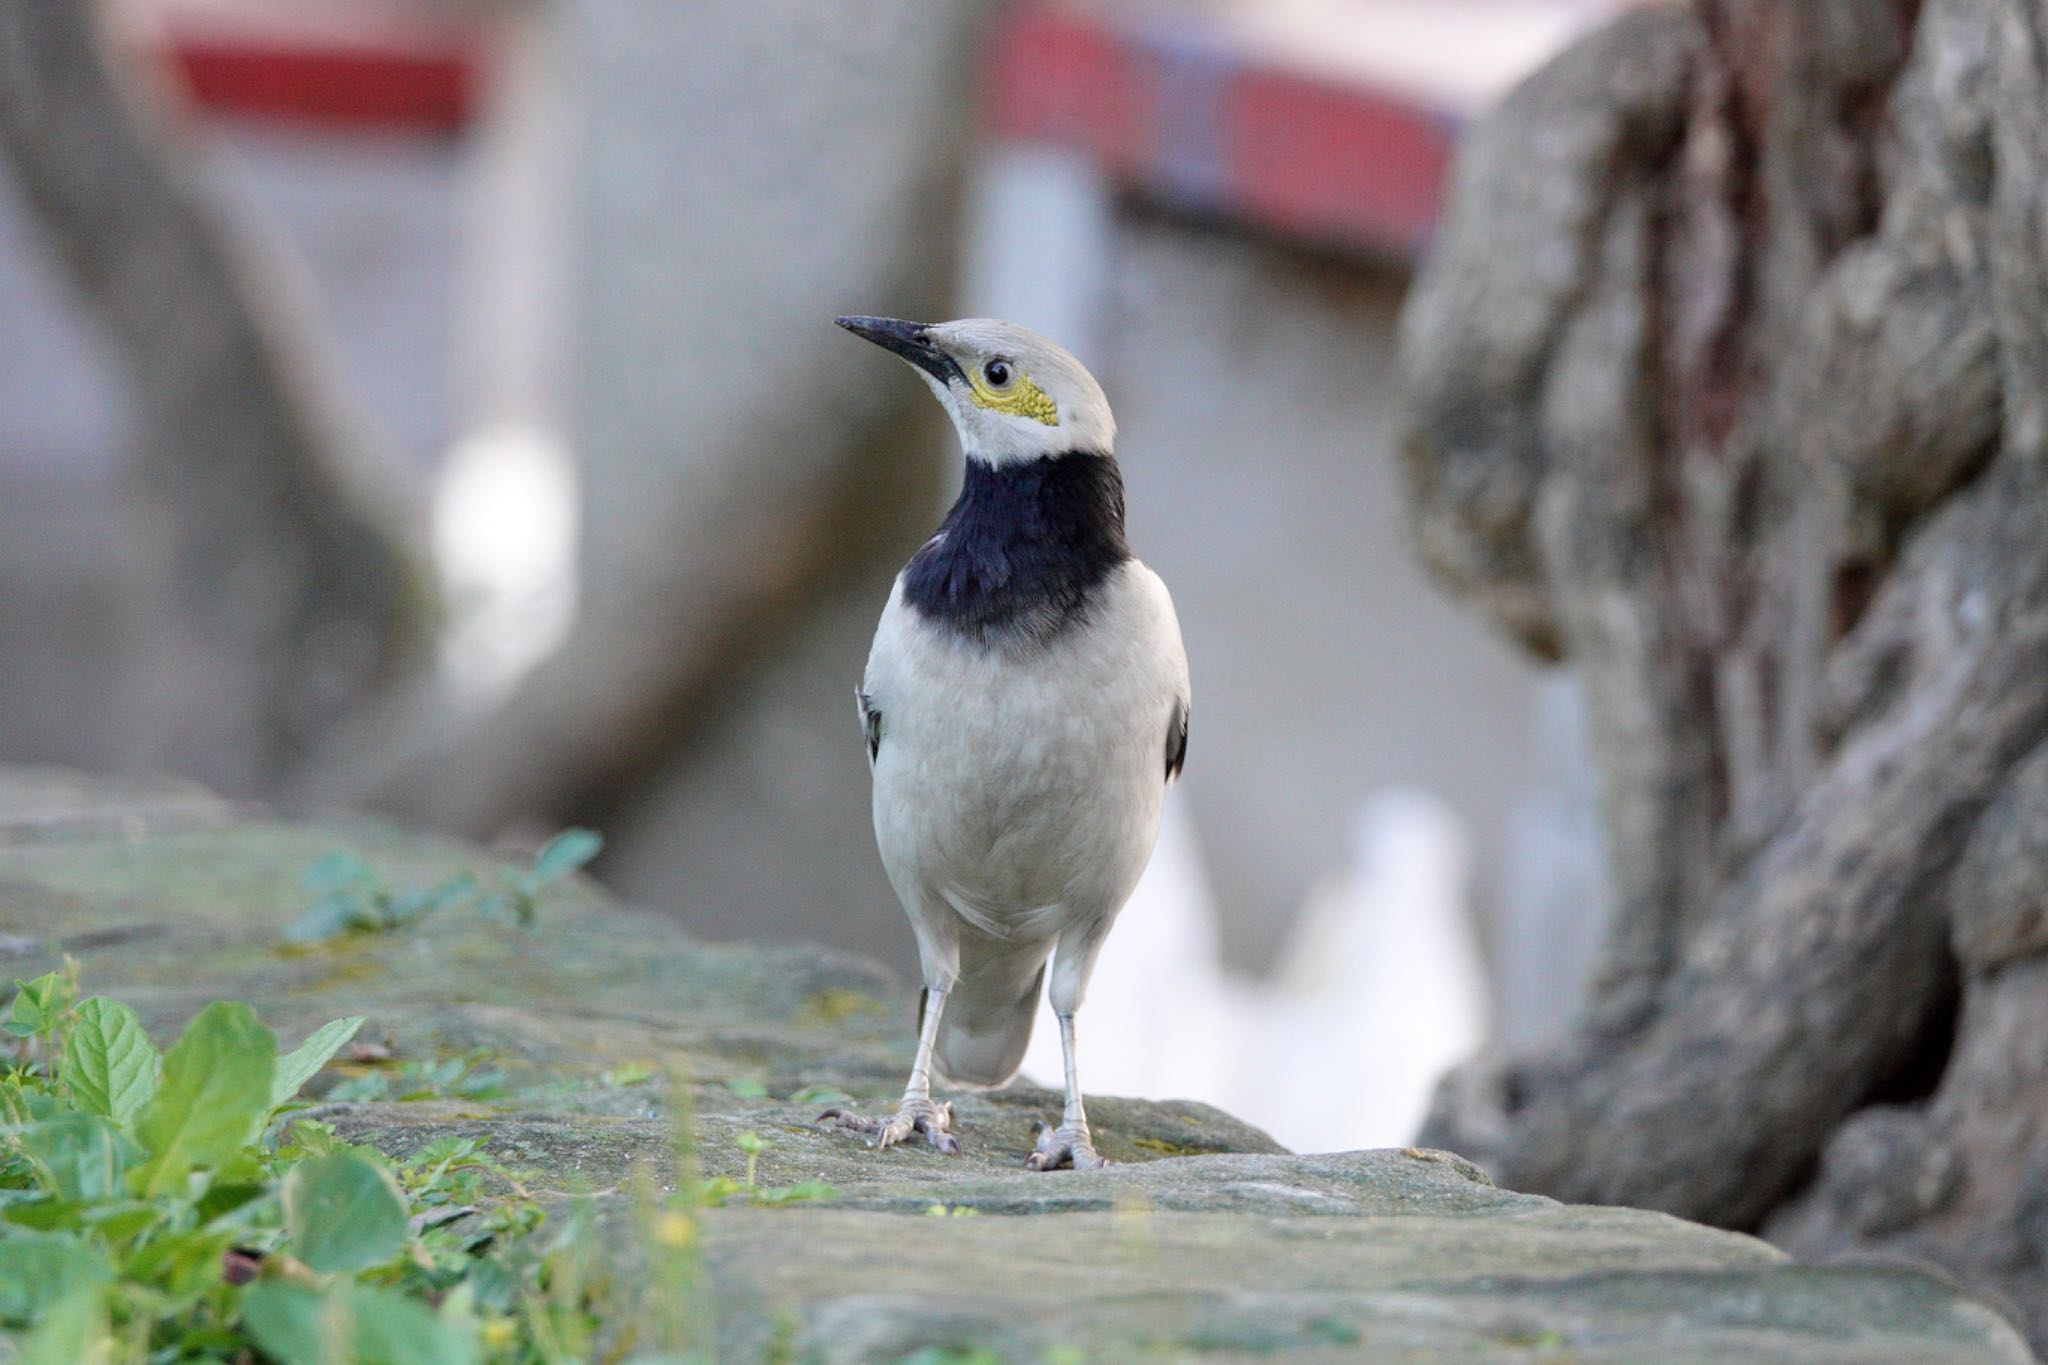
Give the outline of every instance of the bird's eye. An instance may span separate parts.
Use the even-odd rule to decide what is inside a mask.
[[[992,359],[983,366],[983,377],[991,388],[1002,389],[1009,386],[1013,378],[1013,372],[1009,363],[1001,359]]]

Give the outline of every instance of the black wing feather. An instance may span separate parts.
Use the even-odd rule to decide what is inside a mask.
[[[1169,724],[1165,746],[1165,781],[1170,784],[1179,776],[1183,768],[1187,748],[1189,725],[1190,703],[1184,700],[1177,700]]]
[[[873,705],[873,699],[863,691],[856,690],[856,697],[866,743],[871,763],[877,758],[882,736],[882,711]]]

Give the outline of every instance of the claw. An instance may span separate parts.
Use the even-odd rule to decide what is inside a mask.
[[[930,1145],[942,1155],[957,1156],[963,1154],[960,1143],[950,1130],[954,1119],[954,1113],[951,1102],[936,1107],[932,1115],[919,1115],[914,1124],[916,1131],[924,1135]]]
[[[1070,1167],[1077,1170],[1097,1170],[1110,1164],[1095,1151],[1086,1123],[1071,1127],[1063,1125],[1056,1129],[1040,1120],[1034,1123],[1035,1149],[1025,1160],[1026,1169],[1044,1171]]]
[[[937,1104],[926,1097],[906,1097],[895,1114],[887,1119],[868,1118],[836,1107],[820,1113],[817,1122],[833,1121],[842,1128],[875,1136],[875,1149],[884,1149],[906,1141],[914,1135],[921,1135],[933,1149],[946,1156],[961,1156],[962,1146],[950,1130],[955,1117],[951,1103]]]

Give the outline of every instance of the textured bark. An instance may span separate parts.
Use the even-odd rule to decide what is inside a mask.
[[[0,0],[0,148],[50,243],[125,366],[137,406],[136,486],[143,515],[137,531],[162,553],[146,661],[154,761],[239,795],[266,792],[318,734],[399,670],[425,635],[427,603],[391,499],[363,486],[357,438],[308,359],[306,339],[252,250],[218,213],[185,149],[154,126],[151,113],[110,67],[96,34],[97,6],[88,3]]]
[[[1545,1055],[1477,1062],[1446,1081],[1424,1139],[1486,1160],[1507,1182],[1573,1199],[1635,1203],[1768,1233],[1803,1251],[1910,1251],[2011,1296],[2048,1338],[2048,1003],[2048,248],[2048,20],[2038,0],[1705,0],[1627,16],[1537,73],[1467,140],[1444,234],[1403,319],[1414,523],[1425,559],[1527,646],[1580,672],[1594,708],[1617,895],[1611,938],[1581,1026]]]

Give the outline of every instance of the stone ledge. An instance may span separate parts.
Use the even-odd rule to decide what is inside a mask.
[[[707,1174],[741,1175],[740,1132],[765,1138],[756,1177],[767,1186],[824,1178],[836,1197],[783,1208],[717,1208],[704,1223],[724,1358],[744,1362],[787,1347],[801,1360],[885,1361],[925,1347],[983,1347],[1006,1361],[1200,1353],[1203,1359],[1426,1360],[2020,1362],[2031,1358],[2011,1324],[1937,1275],[1909,1267],[1800,1266],[1758,1240],[1643,1211],[1575,1206],[1500,1189],[1455,1155],[1413,1150],[1293,1156],[1255,1128],[1204,1105],[1090,1098],[1098,1143],[1118,1164],[1101,1173],[1025,1173],[1032,1118],[1057,1112],[1057,1095],[1025,1086],[957,1098],[964,1159],[904,1148],[883,1153],[814,1122],[823,1088],[871,1106],[890,1102],[905,1070],[915,994],[870,962],[805,946],[704,945],[659,916],[614,903],[588,881],[551,896],[530,931],[450,908],[413,929],[311,948],[282,934],[308,900],[300,878],[314,857],[347,847],[394,885],[428,884],[491,860],[475,849],[362,824],[325,828],[265,821],[187,788],[102,783],[47,771],[0,770],[0,830],[33,833],[0,838],[0,952],[20,977],[75,954],[89,990],[128,999],[161,1038],[211,998],[250,999],[287,1044],[339,1013],[368,1014],[364,1036],[391,1054],[357,1071],[466,1057],[496,1077],[483,1093],[417,1101],[333,1102],[313,1113],[398,1154],[450,1132],[485,1138],[503,1161],[537,1170],[544,1194],[613,1199],[639,1163],[666,1180],[677,1148],[672,1102],[687,1097],[696,1161]]]

